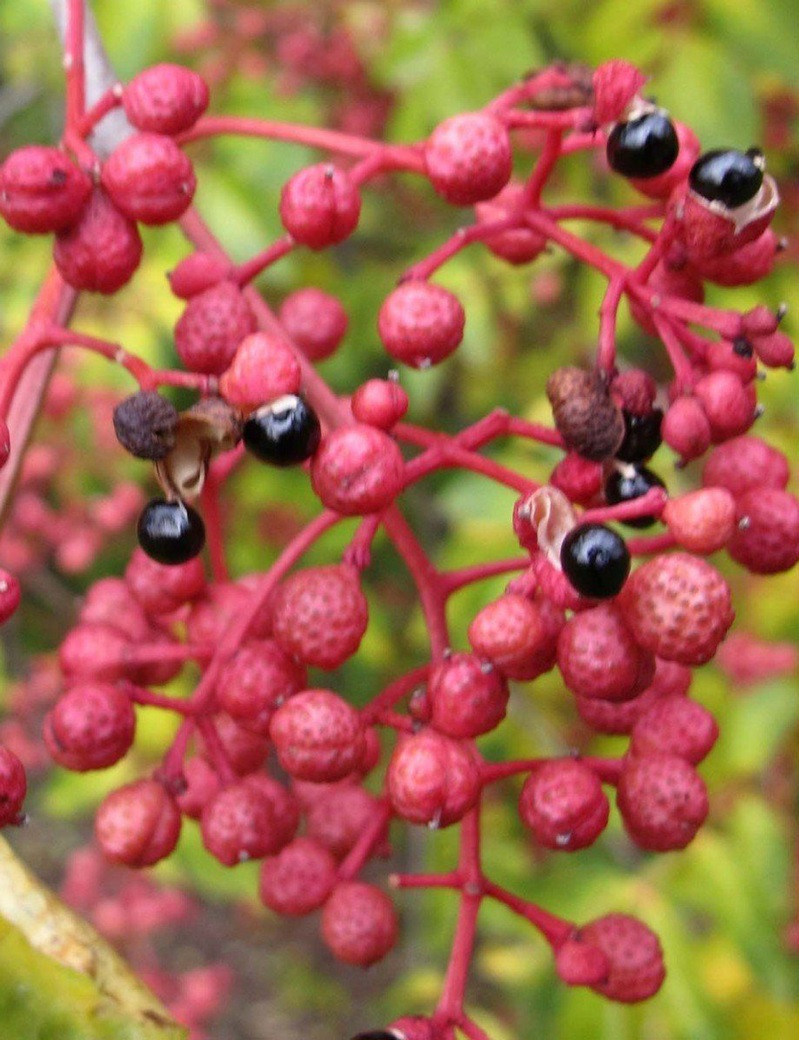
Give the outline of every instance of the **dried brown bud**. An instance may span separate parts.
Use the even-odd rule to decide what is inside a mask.
[[[173,449],[178,418],[178,412],[172,403],[157,392],[141,391],[123,400],[113,411],[113,424],[117,438],[127,451],[140,458],[155,460],[163,459]]]
[[[612,457],[623,440],[625,429],[624,419],[620,410],[610,397],[602,374],[571,367],[564,367],[553,373],[547,383],[546,392],[552,406],[556,425],[568,447],[591,461],[600,461]]]
[[[205,397],[178,416],[173,448],[156,466],[156,476],[166,495],[190,501],[199,495],[203,487],[209,462],[214,454],[233,448],[241,438],[242,418],[220,397]]]

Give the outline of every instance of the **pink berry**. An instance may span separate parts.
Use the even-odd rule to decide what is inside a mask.
[[[124,580],[116,578],[104,578],[94,583],[89,589],[79,612],[79,619],[82,624],[94,624],[109,625],[134,642],[147,642],[153,634],[147,615]]]
[[[472,112],[453,116],[437,126],[425,143],[424,152],[425,167],[435,191],[450,203],[456,205],[470,205],[494,197],[507,183],[512,173],[512,153],[509,135],[504,125],[488,112]]]
[[[425,281],[411,280],[400,285],[383,301],[378,318],[378,331],[387,353],[396,360],[416,368],[423,368],[441,362],[456,350],[463,337],[465,318],[463,307],[455,295],[442,287]]]
[[[547,247],[547,238],[530,228],[522,226],[498,232],[484,239],[486,247],[496,256],[515,266],[529,263],[538,257]],[[513,217],[520,217],[525,200],[525,190],[522,184],[508,183],[493,199],[476,204],[475,210],[478,223],[484,225]]]
[[[404,819],[431,827],[445,827],[461,819],[475,804],[480,792],[480,773],[475,755],[470,745],[457,741],[431,730],[423,730],[417,734],[400,739],[389,764],[387,775],[388,793],[395,812]]]
[[[616,913],[599,918],[582,927],[579,931],[578,938],[580,942],[598,949],[608,962],[608,972],[602,980],[592,984],[592,988],[609,999],[624,1003],[633,1003],[648,999],[660,989],[666,974],[658,937],[640,921],[628,915]]]
[[[649,277],[647,287],[651,294],[649,299],[640,300],[635,298],[630,301],[631,313],[640,326],[651,335],[657,336],[658,332],[654,323],[652,301],[663,295],[676,297],[693,302],[702,303],[705,297],[703,281],[686,262],[682,256],[680,266],[674,266],[666,260],[660,261]]]
[[[21,591],[18,579],[0,567],[0,626],[4,623],[17,611],[21,598]]]
[[[273,401],[287,394],[297,394],[300,389],[302,379],[301,368],[294,353],[281,337],[271,332],[258,331],[247,336],[238,344],[232,363],[220,378],[220,392],[228,402],[246,412],[253,410],[262,404]]]
[[[402,488],[404,469],[403,458],[395,441],[382,430],[363,424],[338,427],[326,436],[311,461],[311,483],[316,493],[326,507],[344,515],[362,515],[380,511],[391,504]]]
[[[173,294],[182,299],[187,300],[226,279],[232,278],[234,272],[233,265],[226,257],[198,251],[189,255],[179,262],[173,271],[167,275]]]
[[[4,746],[0,745],[0,827],[19,822],[21,818],[22,807],[27,791],[27,781],[24,767],[17,755]]]
[[[367,967],[384,957],[394,945],[397,939],[398,925],[396,912],[390,898],[375,886],[359,881],[343,881],[336,885],[324,906],[322,918],[322,934],[324,941],[336,958],[351,965]]]
[[[433,667],[428,680],[428,696],[431,707],[431,723],[438,731],[459,739],[472,738],[495,729],[505,716],[509,694],[506,681],[492,664],[467,653],[455,653]]]
[[[758,574],[775,574],[791,569],[798,562],[798,501],[794,496],[780,489],[762,486],[743,493],[736,501],[736,526],[726,548],[732,558],[752,572]]]
[[[655,665],[652,655],[639,645],[620,612],[613,603],[606,603],[573,615],[563,628],[558,640],[558,665],[566,685],[576,696],[616,701],[628,700],[643,691],[652,679]]]
[[[297,837],[278,853],[264,860],[261,868],[259,893],[263,903],[277,913],[289,916],[303,916],[319,908],[328,897],[336,881],[336,861],[329,851],[312,837]]]
[[[95,188],[76,223],[57,235],[53,255],[55,263],[64,280],[75,289],[113,294],[130,280],[139,265],[143,248],[136,224],[117,208],[102,189]]]
[[[194,819],[199,820],[203,810],[220,791],[220,781],[218,775],[203,756],[195,755],[185,761],[183,767],[183,777],[186,785],[184,790],[176,796],[176,801],[181,813]]]
[[[757,239],[768,227],[777,208],[779,196],[773,179],[765,175],[762,190],[746,213],[736,216],[730,211],[726,213],[714,207],[709,201],[690,191],[683,195],[677,191],[673,197],[672,203],[678,224],[681,242],[686,251],[689,261],[693,264],[729,253]]]
[[[693,267],[701,277],[719,285],[728,286],[736,286],[754,284],[767,276],[774,266],[778,251],[778,239],[773,230],[768,227],[755,239],[732,252],[705,258],[699,258],[694,262]]]
[[[150,866],[169,855],[175,848],[180,834],[181,816],[175,802],[160,783],[154,780],[142,779],[119,788],[108,795],[98,808],[95,820],[95,837],[106,859],[133,867]]]
[[[395,379],[370,379],[356,389],[351,398],[351,410],[356,421],[388,431],[405,416],[410,401],[407,394]]]
[[[208,88],[203,78],[190,69],[174,64],[164,63],[145,68],[125,86],[122,96],[123,107],[130,122],[140,130],[163,134],[178,134],[190,128],[207,108],[209,100]]]
[[[133,648],[128,639],[116,628],[106,624],[80,624],[68,632],[59,649],[59,663],[64,676],[68,678],[88,678],[106,681],[116,681],[126,676],[128,659]]]
[[[86,681],[75,685],[62,696],[44,719],[44,738],[51,756],[63,767],[80,772],[108,767],[123,758],[132,745],[135,733],[136,718],[130,699],[119,688],[108,683]]]
[[[684,461],[690,461],[701,456],[711,444],[711,426],[700,401],[691,397],[679,397],[671,404],[662,421],[661,431],[664,442]]]
[[[282,190],[280,202],[280,214],[284,227],[296,241],[313,249],[319,250],[343,241],[355,230],[360,215],[361,201],[358,190],[345,172],[328,163],[321,163],[303,169],[290,178]]]
[[[89,177],[71,161],[63,151],[53,147],[30,145],[13,151],[0,167],[0,214],[13,229],[28,233],[45,233],[62,231],[76,223],[92,191],[92,183]]]
[[[241,341],[256,330],[256,320],[241,290],[232,281],[223,281],[190,298],[175,327],[175,348],[182,362],[191,371],[219,375],[229,366]]]
[[[587,505],[601,492],[604,482],[604,471],[601,463],[591,461],[574,452],[568,452],[556,466],[550,476],[549,484],[563,492],[571,502]]]
[[[585,723],[598,732],[609,734],[622,734],[629,733],[640,716],[645,713],[654,702],[665,696],[683,696],[687,691],[691,682],[691,670],[683,665],[656,658],[655,674],[651,683],[644,691],[628,701],[616,702],[586,697],[576,697],[575,702],[579,714]]]
[[[702,479],[705,486],[719,486],[727,489],[736,497],[752,489],[763,488],[785,489],[789,479],[789,467],[785,455],[756,436],[747,435],[732,439],[716,447],[711,453],[703,468]]]
[[[212,645],[217,643],[243,610],[247,610],[251,602],[253,590],[247,586],[246,579],[236,582],[218,582],[208,586],[203,597],[195,600],[186,619],[186,633],[188,642],[200,645]],[[249,626],[249,635],[255,638],[266,638],[271,636],[271,601],[267,601],[256,614]]]
[[[145,611],[156,615],[169,614],[185,604],[200,597],[207,588],[203,564],[199,558],[195,558],[184,564],[167,566],[158,563],[138,548],[133,553],[124,575],[125,581],[132,594]]]
[[[306,686],[306,676],[304,668],[287,655],[275,640],[252,640],[243,644],[222,667],[217,683],[217,702],[243,728],[262,736],[268,735],[270,721],[276,709],[286,700]]]
[[[545,601],[530,600],[518,593],[507,593],[482,609],[473,619],[467,632],[470,643],[476,653],[492,662],[501,673],[512,679],[529,680],[549,670],[555,662],[557,637],[564,617]]]
[[[578,760],[566,758],[551,761],[536,769],[526,780],[520,796],[519,811],[524,824],[530,828],[538,843],[546,847],[563,851],[574,851],[591,845],[604,830],[609,817],[609,804],[598,778],[594,772]]]
[[[329,690],[313,689],[302,691],[283,704],[272,717],[270,733],[282,766],[292,777],[319,782],[326,782],[344,777],[358,767],[363,752],[364,740],[362,724],[358,712],[339,696]]]
[[[348,783],[329,791],[324,790],[312,801],[306,812],[306,832],[329,851],[337,859],[343,859],[351,850],[379,809],[378,799],[358,784]]]
[[[712,749],[720,731],[713,715],[698,703],[684,696],[668,696],[659,699],[640,715],[631,732],[630,753],[636,755],[666,754],[679,756],[694,766],[702,761]]]
[[[140,133],[131,135],[119,144],[104,163],[101,172],[101,182],[116,206],[130,218],[148,225],[161,225],[176,220],[190,205],[197,185],[192,163],[171,138],[158,134]]]
[[[555,953],[555,969],[560,979],[568,985],[592,986],[602,982],[609,976],[609,962],[603,952],[596,946],[576,938],[569,938],[559,946]]]
[[[201,833],[205,847],[224,865],[232,866],[249,859],[276,853],[292,839],[298,822],[298,811],[290,793],[276,781],[265,775],[253,775],[224,789],[207,804],[201,815]]]
[[[347,330],[348,316],[340,301],[335,296],[313,287],[306,287],[291,293],[285,298],[278,311],[278,317],[282,325],[297,347],[312,361],[321,361],[331,356],[339,346]]]
[[[663,509],[661,518],[679,545],[690,552],[705,556],[717,551],[726,545],[734,531],[736,515],[736,504],[731,493],[724,488],[712,487],[691,492],[668,501]]]
[[[744,433],[750,428],[756,416],[756,395],[752,385],[743,386],[740,380],[732,371],[716,371],[700,379],[694,386],[694,394],[701,404],[710,425],[712,441],[716,443]]]
[[[617,789],[617,803],[628,833],[637,845],[651,851],[666,851],[684,848],[692,840],[708,814],[708,797],[705,785],[693,767],[683,758],[669,754],[652,753],[642,756],[632,755],[625,758]]]
[[[268,739],[241,726],[235,719],[221,711],[214,720],[214,728],[223,751],[235,772],[241,775],[249,774],[258,769],[264,764],[270,747]]]

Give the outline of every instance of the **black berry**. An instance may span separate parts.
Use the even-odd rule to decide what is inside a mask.
[[[608,527],[600,524],[582,524],[570,531],[563,542],[560,555],[563,572],[576,590],[582,595],[597,599],[613,597],[620,591],[630,570],[630,555],[623,539]]]
[[[244,425],[243,438],[246,448],[262,461],[279,466],[290,466],[303,462],[314,454],[320,442],[321,432],[319,420],[315,412],[301,397],[294,395],[285,395],[275,401],[260,408],[249,416]]]
[[[172,565],[182,564],[195,557],[201,552],[205,543],[205,529],[202,519],[195,510],[181,501],[168,501],[153,498],[143,510],[138,521],[137,532],[139,544],[146,554],[161,564]]]
[[[689,186],[693,191],[709,201],[717,201],[729,208],[735,208],[751,201],[762,187],[764,165],[763,156],[755,148],[746,153],[736,150],[713,150],[701,155],[692,168],[689,175]]]
[[[616,453],[617,458],[626,462],[638,462],[650,458],[661,444],[661,426],[664,412],[660,409],[655,409],[642,416],[623,410],[623,416],[625,427],[625,434],[622,442]]]
[[[677,158],[679,151],[679,143],[675,127],[665,112],[655,110],[614,126],[607,139],[606,152],[610,167],[616,172],[628,177],[641,178],[655,177],[669,170]]]
[[[606,482],[604,491],[606,502],[611,505],[627,502],[643,496],[654,487],[665,487],[664,483],[659,476],[642,465],[627,465],[611,473]],[[644,516],[639,518],[632,518],[620,522],[628,526],[636,528],[644,528],[654,524],[655,516]]]
[[[113,411],[113,423],[116,435],[121,444],[132,454],[138,457],[156,461],[165,457],[173,449],[178,418],[178,412],[172,403],[157,392],[141,391],[120,402]]]

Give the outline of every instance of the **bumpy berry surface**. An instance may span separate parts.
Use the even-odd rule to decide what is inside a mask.
[[[289,180],[282,191],[280,202],[280,216],[285,228],[296,241],[313,249],[322,249],[344,240],[355,230],[359,219],[361,203],[359,192],[344,172],[329,164],[321,163],[300,171]]]
[[[465,314],[461,303],[454,294],[440,286],[423,281],[411,280],[396,288],[382,304],[378,317],[378,332],[388,354],[396,360],[416,368],[422,368],[439,363],[454,352],[462,340],[465,322]]]
[[[95,836],[104,856],[111,861],[134,867],[150,866],[169,855],[177,843],[181,826],[180,812],[163,785],[154,780],[142,779],[126,785],[110,793],[100,805],[95,818]]]
[[[348,325],[348,316],[342,304],[335,296],[313,287],[306,287],[295,291],[285,298],[278,311],[279,320],[295,344],[311,361],[321,361],[332,355],[337,349],[346,333]]]
[[[401,740],[392,756],[387,775],[389,797],[397,814],[411,822],[437,827],[447,826],[459,820],[476,802],[480,789],[480,779],[476,760],[469,745],[431,731],[424,731]]]
[[[322,442],[312,461],[311,474],[312,486],[325,506],[345,515],[361,515],[378,511],[389,505],[399,493],[403,476],[403,459],[396,442],[383,431],[364,423],[340,428],[323,437]]]
[[[359,765],[364,747],[363,727],[358,714],[348,703],[328,689],[303,690],[281,706],[273,716],[270,726],[270,734],[283,768],[294,777],[317,782],[326,782],[339,779],[352,772]]]
[[[260,896],[266,906],[278,913],[289,916],[302,916],[312,912],[324,904],[336,881],[336,860],[326,848],[311,837],[297,837],[275,855],[263,860],[260,876]]]
[[[67,768],[79,771],[104,768],[113,764],[125,755],[133,743],[136,721],[134,711],[129,698],[117,687],[107,683],[83,682],[74,686],[63,695],[45,719],[44,737],[53,758]]]
[[[76,222],[92,191],[92,183],[89,177],[78,167],[60,149],[37,145],[31,145],[13,151],[0,167],[0,214],[13,229],[29,233],[44,233],[62,231]]]
[[[256,321],[242,293],[233,282],[224,281],[192,297],[189,301],[175,328],[175,348],[182,362],[192,371],[219,375],[228,367],[235,355],[239,343],[248,335],[255,331]]]
[[[587,766],[573,759],[555,759],[540,767],[527,779],[520,795],[519,810],[523,822],[529,827],[538,843],[555,850],[572,851],[591,845],[605,828],[609,813],[609,804],[598,778]]]
[[[102,183],[115,205],[131,219],[150,225],[161,225],[177,219],[190,206],[196,186],[196,180],[191,162],[171,138],[158,134],[141,133],[130,136],[119,145],[103,165],[101,177]]]
[[[580,941],[598,948],[608,962],[609,968],[607,976],[592,986],[597,992],[611,999],[625,1003],[632,1003],[645,1000],[658,991],[665,977],[665,969],[661,947],[656,935],[637,919],[625,914],[608,914],[580,928]]]
[[[92,193],[77,222],[57,235],[53,256],[56,266],[66,282],[76,289],[111,294],[123,287],[131,279],[139,264],[142,253],[142,242],[134,222],[117,208],[102,189],[96,188]]]
[[[649,753],[641,756],[633,755],[626,758],[617,788],[617,803],[627,830],[634,842],[642,848],[653,851],[665,851],[684,848],[692,840],[708,814],[708,797],[705,784],[685,758],[666,753]]]
[[[426,170],[436,191],[451,204],[470,205],[493,197],[504,187],[510,178],[512,167],[511,145],[507,131],[501,122],[488,113],[466,113],[448,118],[435,129],[425,144],[424,155]]]
[[[395,944],[398,931],[397,915],[391,900],[377,887],[359,881],[339,882],[324,905],[321,928],[323,939],[337,959],[356,966],[367,967],[384,957]]]
[[[208,106],[209,92],[205,81],[195,72],[182,66],[163,62],[145,69],[134,77],[124,88],[122,98],[125,113],[132,124],[141,130],[162,134],[177,134],[191,127]]]

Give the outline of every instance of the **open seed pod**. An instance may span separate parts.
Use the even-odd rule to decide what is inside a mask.
[[[241,438],[242,422],[237,413],[219,397],[206,397],[179,415],[175,433],[175,443],[171,451],[155,464],[156,477],[167,498],[175,497],[190,501],[198,497],[203,487],[209,462],[214,455],[232,449]]]
[[[556,568],[560,569],[560,557],[561,547],[565,537],[577,524],[577,516],[567,496],[557,488],[547,485],[533,492],[520,508],[519,513],[520,518],[528,521],[535,532],[539,549]]]

